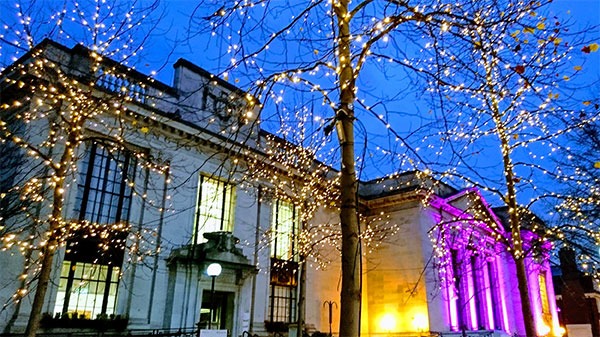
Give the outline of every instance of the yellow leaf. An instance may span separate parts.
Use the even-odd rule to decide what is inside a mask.
[[[538,40],[538,44],[543,44],[545,41],[546,40]]]
[[[535,28],[531,27],[526,27],[523,29],[523,33],[532,33],[532,35],[535,31]]]
[[[599,49],[599,45],[597,43],[593,43],[589,45],[590,51],[593,52],[597,51]]]
[[[591,104],[591,101],[585,101],[584,100],[583,105],[587,106]]]
[[[545,24],[541,22],[539,23],[538,23],[536,27],[537,29],[541,30],[545,28]]]
[[[555,46],[558,46],[562,40],[563,39],[558,38],[553,40],[555,41],[554,42]]]
[[[239,79],[235,79],[235,81],[237,84],[240,80]]]
[[[513,38],[520,33],[520,30],[516,30],[515,32],[511,34],[511,38],[512,36]]]
[[[528,42],[528,40],[523,40],[523,43],[527,44]]]
[[[556,99],[560,96],[559,95],[558,93],[554,95],[555,100]]]
[[[600,161],[598,161],[594,163],[594,167],[596,168],[600,168]]]
[[[517,140],[519,137],[519,135],[517,134],[515,134],[511,137],[515,140]]]
[[[314,52],[315,55],[318,55],[319,51],[315,49]]]
[[[566,81],[569,81],[570,79],[570,77],[566,76],[565,76],[562,78]]]
[[[224,76],[224,80],[228,81],[226,80],[228,80],[228,76]]]
[[[582,70],[582,67],[580,66],[575,66],[574,69],[575,70],[577,71]]]
[[[549,98],[552,98],[553,94],[550,92],[548,95]]]
[[[139,130],[144,133],[148,133],[149,131],[150,130],[146,127],[143,127]]]

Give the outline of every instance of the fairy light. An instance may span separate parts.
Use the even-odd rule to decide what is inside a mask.
[[[332,0],[309,8],[326,19],[311,21],[309,14],[290,17],[290,28],[268,32],[265,44],[259,48],[248,48],[236,35],[236,19],[253,19],[252,10],[264,10],[265,3],[251,5],[242,1],[221,8],[208,18],[214,35],[220,34],[217,27],[229,27],[231,32],[225,34],[228,64],[222,75],[225,80],[242,78],[240,73],[245,67],[258,74],[246,96],[259,109],[269,100],[281,113],[277,117],[290,113],[288,92],[299,88],[317,95],[323,109],[336,108],[340,89],[350,88],[356,99],[354,109],[375,119],[391,140],[368,150],[378,159],[388,159],[397,170],[378,180],[387,191],[400,190],[409,183],[390,184],[389,180],[400,177],[405,170],[419,170],[425,202],[430,204],[442,182],[462,181],[467,187],[475,186],[510,203],[509,212],[515,220],[526,214],[527,205],[515,190],[526,187],[535,191],[532,203],[547,196],[566,201],[556,208],[558,212],[573,212],[583,218],[582,203],[594,203],[594,197],[578,198],[555,192],[547,193],[532,175],[521,174],[520,166],[555,180],[580,181],[579,173],[547,168],[539,162],[556,157],[566,147],[560,141],[571,128],[550,124],[547,116],[558,115],[565,119],[584,114],[581,125],[598,122],[593,98],[576,96],[579,101],[576,109],[565,109],[567,83],[576,80],[583,67],[570,57],[581,50],[566,44],[562,23],[536,13],[545,4],[509,2],[505,12],[496,7],[466,8],[460,4],[434,3],[430,6],[399,6],[397,15],[366,9],[358,13],[343,12],[337,19],[355,24],[350,36],[349,57],[339,55],[340,35],[332,34],[330,24],[342,3]],[[151,137],[159,132],[151,127],[161,119],[154,115],[147,119],[136,119],[128,108],[140,103],[155,107],[169,99],[161,92],[151,92],[153,79],[129,82],[121,67],[106,66],[103,61],[110,58],[127,63],[138,51],[130,36],[123,37],[113,34],[118,27],[97,22],[99,8],[91,16],[81,15],[87,10],[76,5],[51,16],[64,38],[71,39],[67,22],[77,22],[96,39],[90,55],[91,69],[109,83],[109,90],[117,93],[117,102],[89,94],[102,90],[97,81],[79,84],[40,51],[32,53],[32,62],[11,69],[15,75],[3,77],[4,85],[14,85],[31,94],[1,106],[4,111],[15,111],[17,118],[27,124],[47,120],[58,102],[70,107],[61,111],[61,117],[73,120],[67,131],[57,122],[51,123],[49,136],[36,147],[12,133],[5,122],[0,123],[1,139],[21,147],[32,159],[42,162],[52,173],[50,178],[28,182],[18,190],[21,197],[39,203],[46,201],[41,189],[48,185],[60,195],[69,190],[64,171],[77,172],[77,145],[85,140],[85,126],[110,129],[106,132],[118,144],[125,143],[127,131]],[[334,158],[337,150],[328,137],[313,136],[335,122],[335,115],[327,119],[326,109],[318,121],[307,106],[296,106],[274,133],[261,138],[257,147],[262,153],[238,151],[233,162],[249,171],[235,183],[249,188],[261,182],[274,197],[288,200],[302,209],[301,219],[307,223],[321,207],[339,211],[339,175],[330,168],[340,164]],[[428,134],[414,142],[401,135],[394,120],[357,84],[361,71],[375,67],[400,66],[428,79],[426,94],[444,98],[443,114],[451,122],[441,131]],[[465,176],[464,163],[482,153],[475,146],[480,140],[504,140],[496,149],[505,157],[502,175],[509,175],[507,182],[493,185],[493,180],[475,175]],[[310,57],[299,68],[283,70],[270,67],[265,56],[277,51],[279,43],[299,34],[312,34],[317,42],[299,50]],[[315,224],[300,235],[302,255],[319,255],[318,250],[330,246],[339,247],[339,224]],[[473,218],[492,227],[486,235],[503,244],[517,260],[526,254],[519,228],[506,237],[488,218],[487,210],[475,208]],[[391,223],[385,216],[375,217],[360,214],[362,223],[367,224],[360,237],[368,247],[376,247],[384,235],[393,235],[400,224]],[[397,27],[413,23],[415,38],[425,41],[417,57],[391,55],[387,46],[398,40]],[[435,164],[446,155],[450,144],[461,144],[476,150],[472,153],[458,153],[447,169]],[[565,237],[564,231],[536,224],[531,228],[541,240]],[[164,174],[170,168],[136,153],[140,167]],[[460,62],[465,55],[473,56],[476,77],[468,78]],[[47,150],[69,142],[63,160],[47,156]],[[29,240],[7,235],[1,239],[6,245],[26,247]],[[25,80],[26,75],[44,79],[46,73],[55,74],[58,85]],[[68,220],[51,218],[33,220],[42,223],[55,222],[58,229],[70,230]],[[455,48],[444,43],[446,38],[458,36],[471,43]],[[131,10],[127,10],[124,20],[134,27],[142,23]],[[241,124],[250,124],[255,113],[249,108]],[[15,46],[33,46],[33,40],[27,38],[16,41]],[[592,43],[581,48],[582,53],[595,52],[598,47]],[[351,70],[351,78],[340,84],[340,74]],[[556,69],[561,72],[555,79],[545,75]],[[21,12],[23,26],[31,25],[30,20]],[[219,126],[218,119],[209,118],[206,124]],[[528,159],[526,165],[516,161],[521,156]],[[459,217],[448,222],[463,223],[465,219]],[[268,124],[273,120],[263,119],[255,124]],[[443,240],[433,245],[447,248]],[[221,127],[218,132],[225,135],[228,131]],[[593,185],[585,184],[596,195]],[[83,225],[99,231],[90,223]],[[359,166],[368,158],[358,159]],[[218,87],[216,79],[209,84]],[[573,71],[565,71],[564,63]]]

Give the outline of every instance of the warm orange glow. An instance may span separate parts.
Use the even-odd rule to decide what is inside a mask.
[[[566,332],[565,328],[560,326],[555,330],[556,331],[555,334],[557,337],[562,337]]]
[[[390,331],[395,330],[396,326],[396,319],[394,315],[388,313],[384,315],[381,319],[380,324],[381,329],[382,329],[386,331]]]
[[[550,333],[551,329],[547,325],[543,324],[539,324],[537,329],[539,334],[542,336],[546,336]]]
[[[427,315],[423,314],[416,314],[413,319],[413,323],[415,330],[419,331],[423,331],[428,330],[428,319]]]

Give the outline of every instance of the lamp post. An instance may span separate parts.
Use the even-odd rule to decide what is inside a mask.
[[[209,318],[208,329],[212,329],[212,325],[214,300],[214,295],[215,281],[216,277],[220,275],[222,270],[221,264],[217,263],[212,263],[207,267],[206,271],[207,275],[211,277],[212,278],[211,291],[210,306],[209,310],[210,316]]]
[[[332,335],[332,315],[333,305],[335,305],[337,309],[337,303],[333,301],[325,301],[323,305],[323,306],[328,305],[329,312],[328,310],[329,317],[328,315],[329,319],[328,321],[329,323],[329,336],[331,337]]]

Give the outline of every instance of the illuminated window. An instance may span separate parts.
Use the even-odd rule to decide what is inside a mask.
[[[83,228],[68,241],[63,264],[54,312],[65,314],[76,314],[92,320],[101,314],[109,315],[114,313],[118,286],[120,268],[123,262],[124,246],[120,244],[126,242],[127,232],[111,231],[102,241],[95,235],[89,235],[92,231],[88,228]],[[107,148],[97,143],[92,143],[83,161],[81,177],[78,181],[78,190],[75,211],[80,221],[87,221],[101,225],[110,225],[128,220],[132,192],[128,183],[135,175],[135,160],[126,152]]]
[[[292,260],[297,261],[298,258],[296,253],[297,249],[297,239],[299,220],[299,213],[297,207],[290,203],[280,200],[276,200],[274,204],[272,219],[271,257],[283,260]]]
[[[223,231],[229,232],[233,231],[234,200],[235,196],[235,187],[231,184],[225,181],[201,175],[199,181],[197,205],[196,210],[196,219],[194,228],[193,239],[194,243],[198,244],[206,241],[203,236],[204,233]]]
[[[541,271],[538,278],[539,282],[540,296],[542,308],[542,316],[545,323],[550,326],[552,322],[552,319],[551,315],[546,282],[546,277],[545,272]]]
[[[62,267],[56,304],[54,312],[70,314],[76,313],[78,317],[83,316],[88,319],[95,318],[102,314],[110,314],[114,313],[116,304],[119,275],[119,267],[108,265],[104,265],[71,261],[64,261]]]
[[[272,322],[279,322],[290,323],[296,321],[296,295],[298,264],[298,247],[297,238],[299,227],[299,210],[291,203],[281,200],[275,200],[273,205],[272,224],[271,229],[272,233],[271,240],[271,273],[269,307],[269,320]]]

